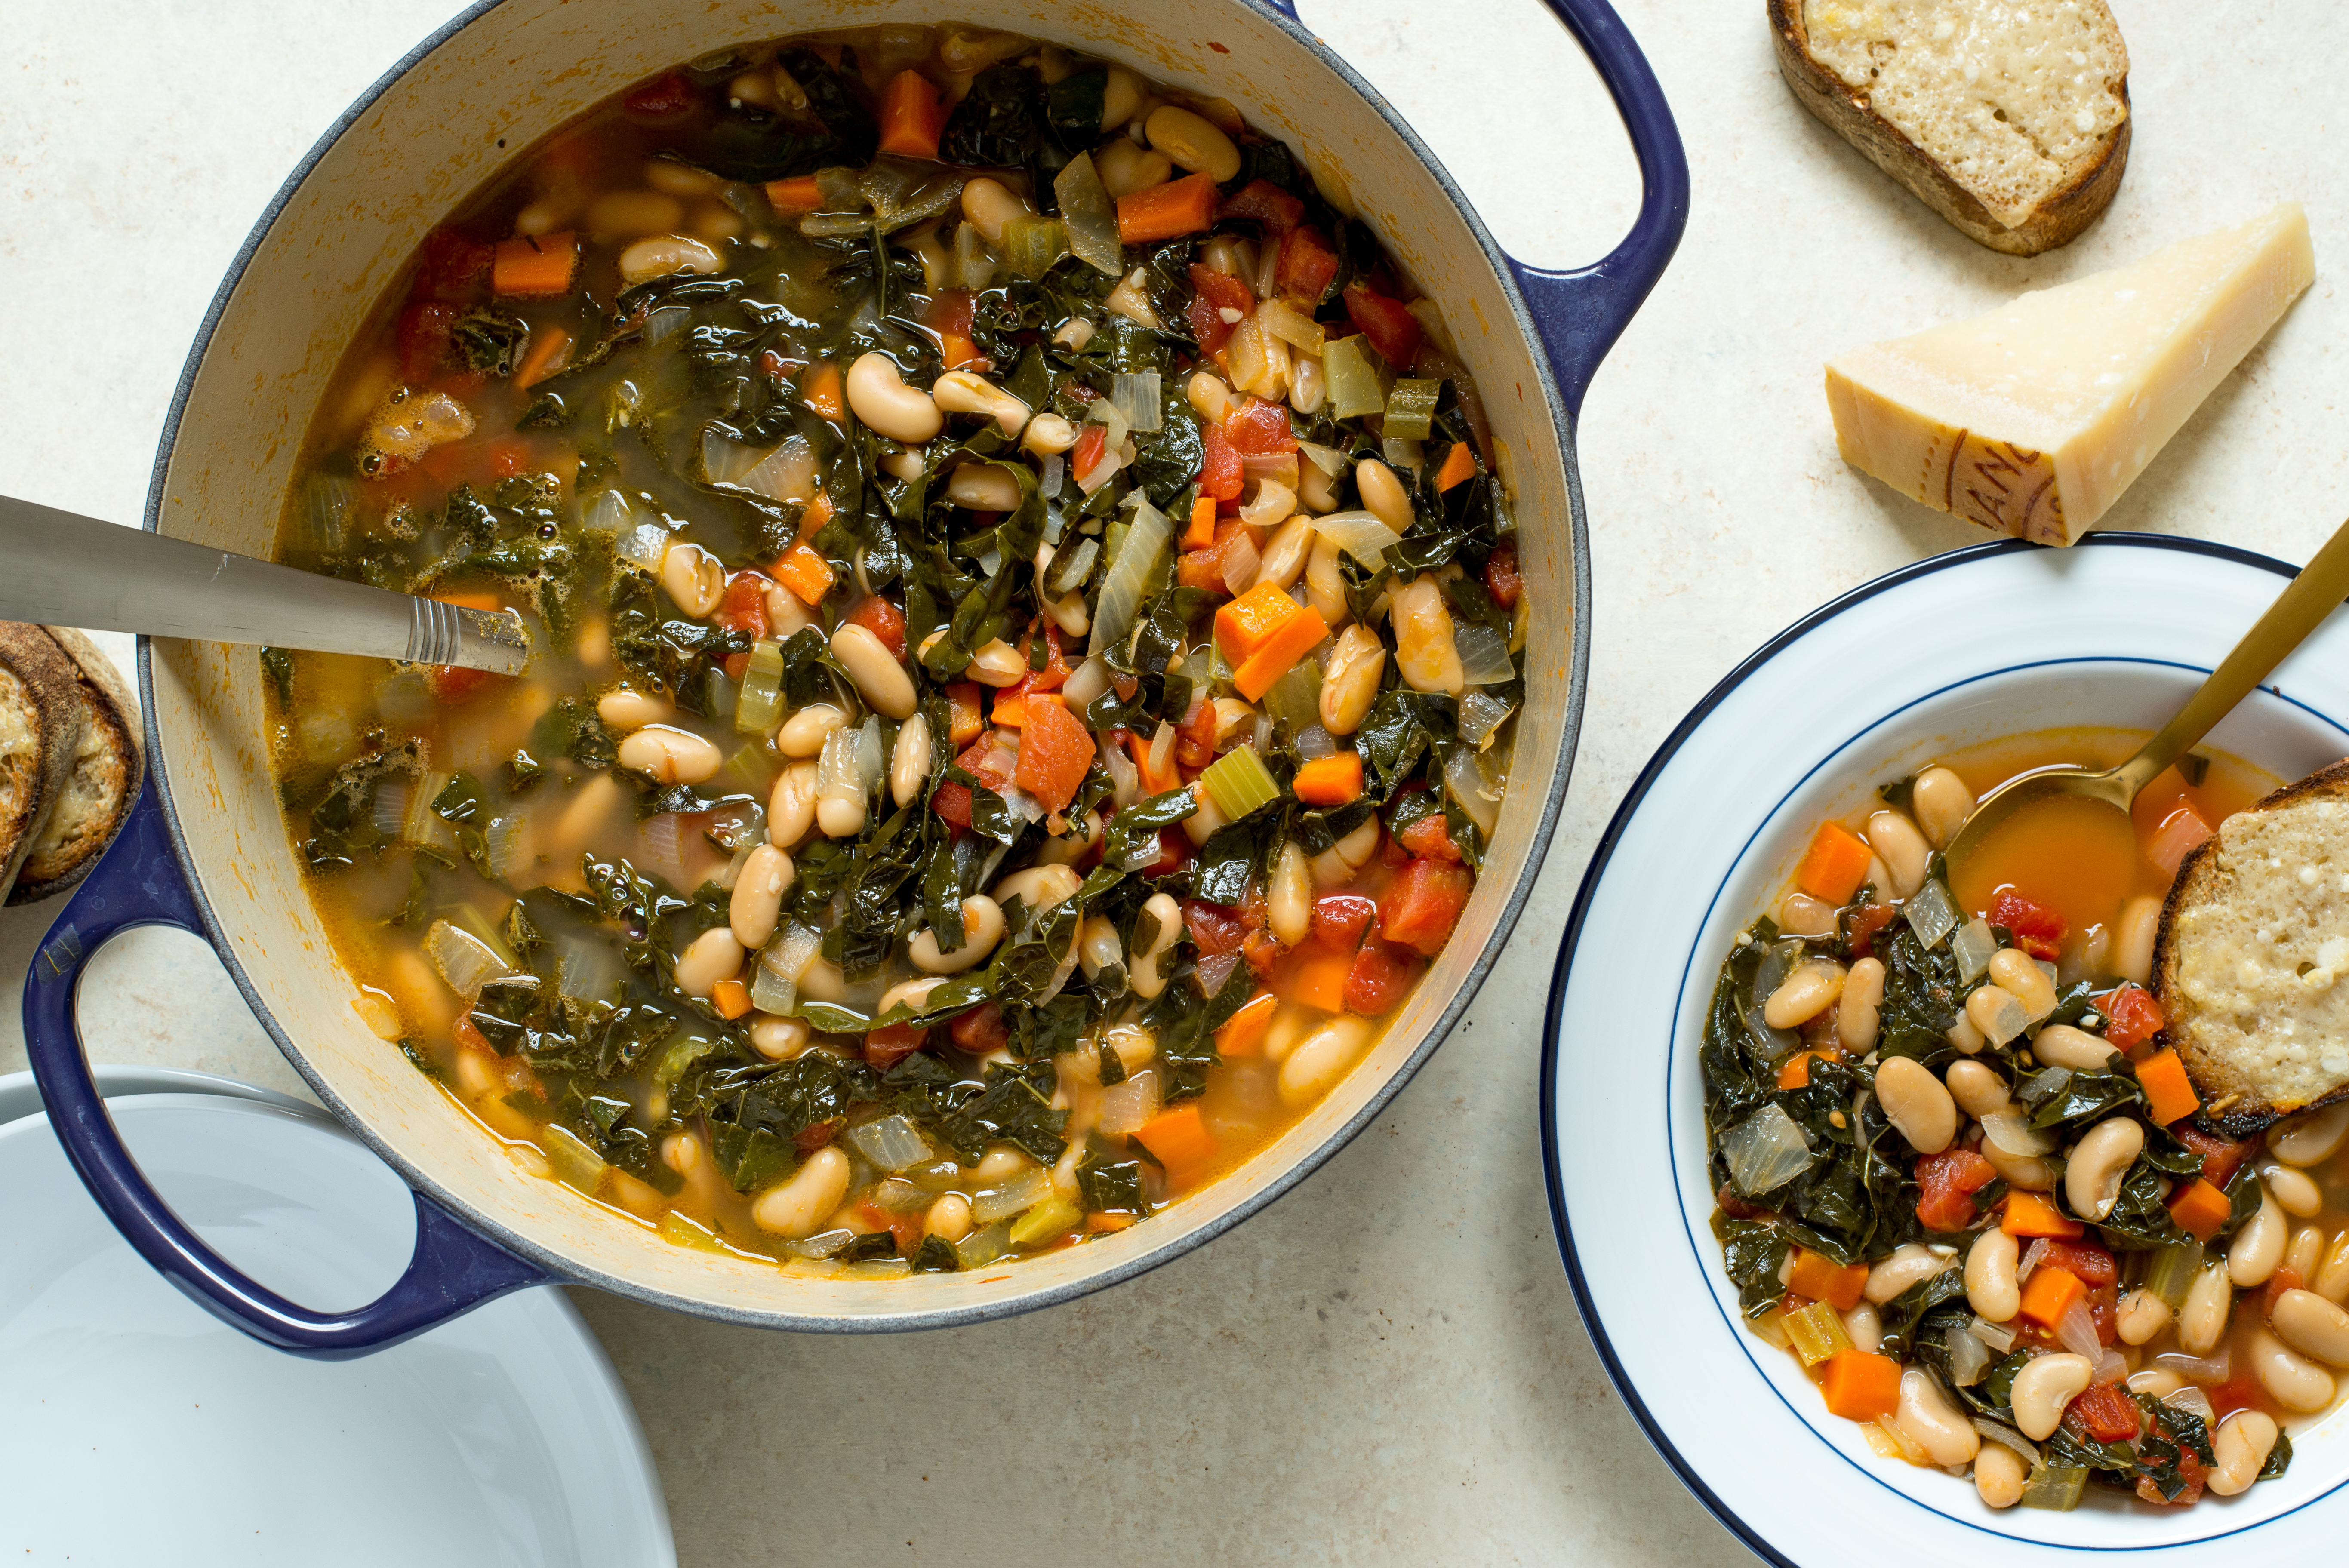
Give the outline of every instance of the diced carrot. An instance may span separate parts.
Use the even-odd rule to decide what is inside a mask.
[[[2084,1233],[2081,1223],[2060,1213],[2049,1202],[2025,1191],[2010,1190],[2005,1196],[2001,1228],[2011,1235],[2018,1237],[2072,1239]]]
[[[2181,804],[2163,820],[2145,847],[2145,855],[2167,875],[2173,876],[2186,856],[2212,836],[2212,830],[2190,805]]]
[[[1309,606],[1299,606],[1299,614],[1281,626],[1257,651],[1234,671],[1234,686],[1248,701],[1258,701],[1281,676],[1327,637],[1329,629],[1318,611]]]
[[[1063,811],[1074,798],[1094,759],[1096,748],[1091,731],[1061,704],[1039,697],[1029,702],[1020,740],[1015,782],[1049,811]]]
[[[1171,747],[1163,770],[1154,767],[1152,754],[1154,748],[1151,738],[1122,730],[1140,776],[1144,794],[1156,795],[1182,787],[1183,781]]]
[[[1188,525],[1181,542],[1182,550],[1188,551],[1205,550],[1215,542],[1217,506],[1214,498],[1203,495],[1194,500]]]
[[[2021,1315],[2050,1327],[2060,1322],[2073,1305],[2085,1299],[2087,1291],[2084,1284],[2066,1269],[2042,1264],[2023,1288]]]
[[[924,325],[938,335],[943,366],[949,370],[968,367],[980,359],[972,335],[974,316],[972,295],[967,289],[945,288],[936,293],[924,315]]]
[[[834,423],[843,423],[845,418],[842,375],[839,366],[831,361],[823,361],[811,366],[805,375],[802,389],[802,402],[821,418]]]
[[[2207,1244],[2230,1218],[2231,1205],[2224,1191],[2207,1181],[2198,1178],[2169,1200],[2168,1212],[2179,1227]]]
[[[972,682],[956,682],[946,686],[945,693],[948,707],[950,743],[958,748],[967,746],[978,738],[982,726],[979,704],[980,686]]]
[[[523,235],[498,242],[492,264],[492,291],[501,297],[552,296],[569,293],[576,268],[577,248],[574,233],[566,231],[536,236]]]
[[[797,216],[817,211],[823,204],[823,199],[818,178],[813,174],[766,182],[764,189],[772,208],[781,216]]]
[[[1298,799],[1308,804],[1329,806],[1345,805],[1360,798],[1363,790],[1362,765],[1358,752],[1342,751],[1306,763],[1298,769],[1292,780],[1292,789]]]
[[[1826,1361],[1821,1385],[1828,1412],[1855,1421],[1870,1422],[1898,1410],[1902,1367],[1899,1362],[1879,1354],[1846,1347],[1834,1353]]]
[[[947,108],[936,87],[915,69],[903,69],[884,87],[880,108],[880,152],[934,160],[938,157],[939,142],[947,119]]]
[[[1136,1222],[1136,1216],[1124,1212],[1097,1212],[1087,1214],[1083,1226],[1089,1232],[1103,1233],[1118,1232],[1130,1227]]]
[[[1257,1053],[1278,1006],[1278,998],[1270,992],[1260,992],[1215,1031],[1216,1047],[1222,1057],[1251,1057]]]
[[[1816,1053],[1809,1051],[1799,1051],[1788,1057],[1781,1066],[1776,1078],[1776,1088],[1783,1091],[1807,1087],[1810,1078],[1809,1063]]]
[[[1797,871],[1796,883],[1806,893],[1837,905],[1846,903],[1866,880],[1871,851],[1864,841],[1838,824],[1829,820],[1819,825]]]
[[[812,606],[822,601],[833,584],[834,574],[828,562],[806,544],[796,544],[773,563],[771,569],[774,577],[791,589],[803,603]]]
[[[1289,1001],[1330,1013],[1342,1012],[1346,982],[1352,966],[1352,955],[1308,947],[1300,951],[1276,981],[1276,989]]]
[[[1132,1134],[1177,1181],[1199,1173],[1215,1157],[1218,1145],[1214,1134],[1206,1128],[1196,1101],[1186,1101],[1160,1114]]]
[[[1217,186],[1211,173],[1198,172],[1184,179],[1137,191],[1117,199],[1117,215],[1122,244],[1151,243],[1206,230],[1213,224],[1218,199]]]
[[[2271,1321],[2282,1296],[2290,1292],[2306,1288],[2306,1283],[2297,1270],[2288,1265],[2281,1265],[2270,1278],[2261,1295],[2260,1309],[2261,1317]]]
[[[514,375],[514,384],[518,389],[526,389],[556,373],[567,364],[572,337],[564,328],[551,325],[539,328],[532,335]]]
[[[460,592],[442,590],[429,595],[434,601],[447,604],[495,614],[502,610],[502,606],[497,595],[488,592]]]
[[[2164,1048],[2137,1065],[2138,1080],[2147,1098],[2151,1115],[2156,1122],[2165,1126],[2198,1111],[2201,1103],[2176,1050]]]
[[[1381,897],[1380,934],[1385,939],[1411,948],[1426,957],[1433,958],[1450,938],[1474,887],[1474,875],[1464,867],[1423,859],[1412,861],[1387,886]]]
[[[804,505],[800,521],[798,535],[801,542],[812,541],[833,518],[835,509],[827,493],[821,490]]]
[[[1786,1283],[1789,1292],[1811,1300],[1826,1302],[1839,1312],[1850,1311],[1860,1301],[1869,1271],[1866,1263],[1840,1265],[1823,1253],[1797,1246]]]
[[[434,665],[425,669],[425,682],[433,698],[443,706],[454,706],[467,701],[495,683],[503,682],[507,677],[488,671],[456,665]]]
[[[1452,445],[1436,474],[1435,486],[1439,492],[1446,491],[1474,476],[1475,472],[1475,456],[1467,442],[1456,442]]]
[[[989,721],[999,727],[1019,728],[1025,726],[1027,712],[1027,694],[1023,686],[997,690],[990,706]]]
[[[740,1017],[752,1009],[748,988],[740,979],[730,978],[719,982],[713,988],[711,1000],[721,1016],[730,1020]]]

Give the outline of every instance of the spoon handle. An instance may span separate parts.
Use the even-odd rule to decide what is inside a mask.
[[[2349,596],[2349,521],[2345,521],[2294,578],[2178,713],[2139,751],[2115,771],[2131,799],[2163,770],[2189,752]]]
[[[527,634],[514,614],[493,614],[306,572],[0,495],[0,619],[347,654],[519,674],[530,655]]]

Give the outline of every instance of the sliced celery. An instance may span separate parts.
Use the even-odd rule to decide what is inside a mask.
[[[2022,1507],[2063,1511],[2074,1510],[2081,1500],[2087,1474],[2086,1467],[2076,1466],[2053,1466],[2043,1463],[2033,1470],[2019,1501]]]
[[[662,1213],[657,1224],[658,1233],[669,1243],[724,1255],[730,1251],[717,1235],[693,1220],[672,1209]]]
[[[1826,1302],[1815,1302],[1785,1316],[1784,1326],[1793,1348],[1806,1367],[1817,1365],[1842,1349],[1853,1347],[1839,1315]]]
[[[542,1130],[543,1145],[557,1179],[585,1193],[593,1194],[607,1165],[599,1153],[559,1123],[547,1123]]]
[[[1235,821],[1279,799],[1280,789],[1252,747],[1242,746],[1218,758],[1201,777],[1215,804],[1227,820]]]
[[[2204,1263],[2204,1248],[2199,1241],[2190,1237],[2159,1246],[2152,1254],[2144,1277],[2144,1288],[2168,1304],[2174,1312],[2182,1306],[2189,1288]]]
[[[1065,227],[1058,218],[1025,217],[1011,219],[1003,228],[1004,263],[1015,273],[1031,279],[1041,279],[1061,257],[1070,253]]]
[[[1309,658],[1289,668],[1266,693],[1263,700],[1265,710],[1276,719],[1287,724],[1292,738],[1319,723],[1319,697],[1321,682],[1321,668]]]
[[[1330,412],[1337,418],[1346,418],[1382,413],[1387,406],[1382,363],[1363,336],[1355,335],[1329,341],[1322,356]]]
[[[1440,379],[1405,378],[1396,381],[1386,400],[1382,428],[1383,438],[1390,439],[1425,440],[1432,435],[1432,423],[1442,385]]]
[[[785,669],[779,641],[761,638],[753,646],[736,703],[733,720],[738,733],[761,734],[775,726],[781,716],[781,683]]]
[[[1082,1211],[1069,1200],[1056,1196],[1028,1211],[1012,1224],[1008,1237],[1014,1247],[1032,1246],[1057,1237],[1074,1227],[1082,1218]]]

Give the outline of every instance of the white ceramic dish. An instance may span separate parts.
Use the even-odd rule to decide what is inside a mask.
[[[2339,1563],[2349,1471],[2349,1407],[2294,1429],[2296,1457],[2286,1478],[2184,1511],[2156,1510],[2095,1494],[2073,1513],[1987,1510],[1968,1480],[1875,1457],[1856,1424],[1832,1418],[1794,1359],[1744,1331],[1713,1237],[1697,1046],[1720,955],[1783,885],[1817,819],[1850,810],[1875,788],[1953,747],[2023,731],[2094,724],[2151,729],[2168,715],[2267,605],[2292,568],[2238,551],[2154,536],[2098,535],[2065,552],[2002,542],[1936,557],[1854,591],[1794,626],[1732,674],[1675,730],[1643,772],[1602,840],[1569,920],[1554,983],[1543,1066],[1544,1137],[1555,1225],[1579,1306],[1617,1387],[1665,1460],[1726,1526],[1770,1562],[1825,1565],[1897,1543],[1904,1568],[2137,1560],[2170,1565]],[[2291,779],[2349,752],[2349,615],[2336,614],[2208,743]]]
[[[37,1109],[0,1127],[0,1189],[11,1194],[11,1218],[0,1235],[0,1557],[36,1563],[315,1564],[509,1568],[632,1568],[675,1563],[663,1494],[631,1407],[600,1347],[557,1290],[523,1290],[364,1362],[323,1362],[284,1356],[224,1325],[171,1287],[119,1237],[85,1191]],[[325,1114],[201,1074],[104,1070],[114,1118],[144,1170],[180,1215],[241,1268],[308,1305],[351,1307],[375,1297],[408,1263],[415,1209],[398,1178]]]

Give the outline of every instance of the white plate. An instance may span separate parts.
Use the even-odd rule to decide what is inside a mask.
[[[345,1364],[308,1361],[258,1345],[182,1297],[116,1235],[72,1171],[41,1114],[0,1126],[0,1183],[11,1216],[0,1230],[0,1561],[109,1564],[208,1563],[638,1568],[675,1563],[662,1491],[633,1410],[598,1345],[558,1291],[538,1287],[504,1297],[391,1350]],[[413,1201],[390,1171],[320,1112],[226,1095],[142,1092],[109,1105],[134,1156],[174,1211],[235,1265],[304,1305],[331,1310],[368,1301],[397,1278],[413,1243]]]
[[[2093,724],[2156,728],[2276,595],[2290,567],[2226,548],[2151,536],[2097,535],[2065,552],[1999,543],[1935,557],[1855,591],[1782,634],[1718,686],[1659,749],[1610,825],[1585,877],[1561,949],[1543,1062],[1544,1143],[1556,1228],[1582,1315],[1618,1387],[1662,1456],[1725,1525],[1772,1562],[1821,1565],[1897,1549],[1902,1568],[2118,1560],[2172,1565],[2341,1563],[2349,1479],[2349,1409],[2294,1430],[2295,1458],[2287,1477],[2182,1511],[2156,1510],[2095,1492],[2073,1513],[1987,1510],[1966,1480],[1876,1457],[1856,1424],[1830,1417],[1795,1360],[1743,1330],[1713,1235],[1697,1047],[1717,965],[1731,943],[1785,882],[1817,820],[1854,810],[1875,788],[1955,746],[2040,728]],[[2291,779],[2349,752],[2349,615],[2336,614],[2211,736],[2209,743]]]

